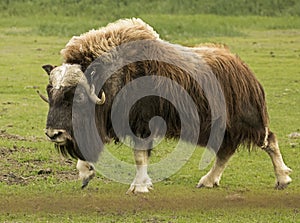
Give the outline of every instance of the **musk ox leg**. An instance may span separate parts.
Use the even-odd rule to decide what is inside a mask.
[[[93,164],[86,161],[83,161],[79,159],[78,160],[76,167],[79,172],[79,179],[83,180],[82,181],[82,185],[81,187],[82,189],[86,187],[91,179],[95,176],[96,173],[95,168]]]
[[[136,176],[127,192],[127,194],[136,193],[142,193],[149,192],[149,189],[153,189],[153,186],[150,178],[148,175],[147,171],[149,154],[149,150],[143,150],[136,148],[135,148],[134,152],[134,156],[136,164]]]
[[[196,187],[199,188],[207,187],[208,188],[212,188],[215,186],[219,186],[219,182],[221,178],[223,172],[226,167],[226,165],[230,158],[233,154],[235,150],[228,149],[230,150],[222,150],[222,147],[219,152],[217,154],[215,162],[213,166],[208,173],[201,178],[198,183]]]
[[[287,187],[287,186],[292,180],[289,176],[289,174],[293,171],[288,167],[287,167],[283,160],[281,153],[279,148],[277,139],[274,133],[270,132],[269,134],[268,132],[267,142],[263,143],[265,144],[262,148],[268,153],[272,161],[275,173],[276,179],[276,183],[275,188],[278,189],[283,189]]]

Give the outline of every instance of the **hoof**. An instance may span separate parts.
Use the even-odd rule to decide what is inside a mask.
[[[283,190],[283,189],[287,188],[287,187],[292,181],[292,179],[288,176],[286,176],[284,181],[279,182],[278,180],[277,184],[276,182],[275,189],[279,190]]]
[[[210,185],[205,185],[201,183],[202,184],[198,183],[196,186],[196,188],[210,188],[219,187],[219,184],[217,183],[212,184],[214,185],[208,184]]]
[[[153,190],[153,185],[151,184],[142,185],[138,184],[131,184],[131,185],[127,192],[126,193],[127,195],[141,193],[147,193],[151,191],[149,190]]]
[[[292,171],[291,169],[287,167],[284,171],[282,171],[281,175],[277,176],[277,181],[275,187],[275,189],[280,190],[281,190],[285,189],[288,185],[289,184],[293,181],[292,180],[289,176],[289,175]]]
[[[83,189],[89,184],[90,180],[92,180],[94,178],[95,174],[94,171],[92,174],[87,177],[82,179],[82,184],[81,189]]]
[[[278,190],[283,190],[283,189],[287,188],[287,187],[289,183],[285,184],[280,184],[278,181],[276,185],[275,184],[275,189]]]
[[[86,179],[84,180],[82,180],[82,184],[81,189],[84,189],[88,184],[90,180]]]
[[[218,177],[213,177],[205,175],[201,178],[196,186],[198,188],[209,188],[218,187],[219,185],[220,178]]]

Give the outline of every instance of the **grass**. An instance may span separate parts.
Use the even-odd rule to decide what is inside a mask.
[[[61,64],[60,52],[70,37],[113,21],[116,18],[95,16],[78,18],[74,15],[66,16],[59,14],[55,16],[46,13],[42,18],[38,14],[24,17],[16,12],[13,16],[0,18],[0,63],[1,67],[0,86],[0,222],[7,222],[175,222],[299,222],[300,171],[299,158],[300,140],[287,137],[292,132],[299,132],[300,114],[300,71],[298,66],[300,55],[300,18],[287,15],[283,17],[233,16],[183,14],[177,15],[171,13],[149,14],[144,13],[139,16],[153,26],[164,39],[185,45],[192,45],[203,42],[216,42],[226,44],[252,68],[265,89],[271,121],[271,128],[278,134],[281,150],[286,162],[294,171],[292,175],[293,183],[284,191],[273,191],[274,179],[273,168],[268,155],[258,149],[251,152],[241,149],[232,159],[226,169],[219,188],[198,190],[193,187],[208,170],[197,169],[204,148],[197,148],[193,155],[180,171],[161,182],[155,184],[155,190],[148,195],[126,196],[127,185],[114,182],[98,174],[85,191],[81,190],[75,167],[76,161],[60,157],[50,143],[46,141],[43,133],[48,107],[36,94],[37,89],[43,92],[49,78],[40,67],[44,64]],[[108,145],[108,150],[119,158],[132,163],[131,148]],[[170,151],[177,145],[175,141],[165,141],[153,153],[152,162],[157,162],[167,153],[161,149],[167,146]],[[123,16],[132,14],[124,12]],[[49,173],[44,172],[49,169]]]
[[[139,14],[140,17],[155,28],[161,36],[164,39],[181,42],[186,39],[190,39],[196,37],[203,37],[232,36],[245,36],[249,30],[275,30],[298,29],[300,26],[300,22],[299,17],[292,16],[276,17],[248,16],[230,16],[208,15],[203,15],[199,14],[195,15],[154,14]],[[14,16],[12,20],[10,17],[3,17],[0,19],[2,26],[2,33],[10,35],[21,35],[30,36],[34,35],[43,36],[53,36],[66,37],[70,38],[74,35],[78,35],[91,29],[105,26],[108,22],[112,22],[120,18],[137,16],[138,15],[133,15],[121,16],[117,18],[109,19],[93,18],[83,19],[79,17],[69,17],[58,15],[48,14],[44,19],[40,19],[40,16],[32,16],[25,19],[23,16]]]
[[[153,0],[149,1],[145,0],[134,1],[124,0],[113,1],[105,0],[98,1],[92,0],[79,1],[81,0],[67,0],[63,1],[55,0],[47,0],[43,1],[33,0],[25,1],[17,0],[15,1],[5,0],[0,2],[0,11],[2,11],[4,16],[29,16],[33,15],[42,16],[46,14],[63,15],[69,17],[84,17],[113,20],[120,17],[137,15],[138,14],[193,14],[208,14],[227,15],[242,16],[246,15],[275,16],[300,15],[299,12],[300,5],[298,1],[292,0],[257,0],[253,1],[237,0],[232,0],[229,2],[225,0],[217,0],[213,1],[205,0],[191,0],[187,1],[179,0],[164,0],[166,1]]]

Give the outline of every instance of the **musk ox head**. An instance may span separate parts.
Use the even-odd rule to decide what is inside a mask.
[[[79,147],[74,135],[74,128],[82,128],[82,135],[94,135],[88,133],[89,129],[88,123],[90,122],[89,116],[91,108],[95,108],[95,105],[101,105],[105,103],[105,95],[103,91],[100,99],[95,93],[95,89],[93,85],[89,84],[82,70],[80,65],[72,64],[64,64],[61,66],[44,65],[43,68],[49,75],[49,83],[47,87],[48,100],[45,96],[41,98],[49,103],[49,108],[46,126],[45,133],[49,140],[51,140],[64,156],[68,154],[75,158],[79,158],[83,160],[91,160],[90,154],[83,153]],[[86,146],[89,147],[93,145],[89,144],[93,141],[86,137]]]

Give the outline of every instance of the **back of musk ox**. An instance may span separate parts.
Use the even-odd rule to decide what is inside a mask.
[[[85,187],[95,174],[94,166],[105,143],[112,141],[122,142],[128,137],[133,141],[136,166],[136,176],[127,192],[148,192],[152,187],[152,182],[148,174],[149,158],[155,138],[175,138],[194,145],[205,146],[216,155],[215,163],[208,173],[199,180],[197,187],[213,187],[218,185],[222,174],[229,159],[241,144],[249,148],[256,146],[260,147],[268,153],[273,164],[276,178],[276,189],[284,189],[291,181],[289,175],[291,171],[285,164],[281,155],[275,134],[269,129],[269,120],[266,105],[264,90],[248,66],[238,57],[230,52],[225,46],[208,44],[190,48],[169,43],[160,39],[157,33],[148,25],[139,19],[125,19],[72,38],[61,52],[64,62],[61,66],[43,65],[49,76],[49,83],[47,87],[48,98],[42,98],[49,103],[49,109],[45,133],[63,155],[69,155],[78,159],[77,169]]]

